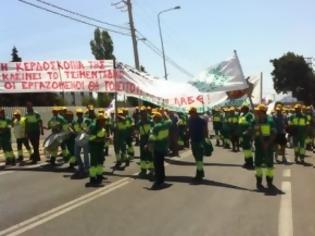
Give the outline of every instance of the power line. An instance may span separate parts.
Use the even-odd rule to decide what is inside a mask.
[[[50,13],[58,15],[71,20],[84,24],[98,28],[100,28],[107,31],[118,34],[126,36],[130,36],[130,34],[128,33],[123,32],[107,28],[91,23],[87,22],[77,18],[52,10],[35,4],[24,0],[16,0],[18,1],[25,4],[29,5],[35,8],[43,10]]]
[[[176,63],[173,59],[168,56],[166,56],[166,61],[181,72],[191,78],[195,76],[194,75]],[[150,40],[146,39],[147,40],[141,40],[141,42],[151,49],[153,51],[158,55],[161,57],[162,57],[162,53],[160,49],[152,42]],[[137,33],[141,36],[145,38],[147,38],[138,30],[137,29]]]
[[[166,61],[171,65],[184,74],[190,78],[194,77],[192,73],[189,72],[185,69],[179,65],[171,59],[168,57],[166,57]],[[161,57],[162,57],[161,51],[156,49],[156,48],[144,40],[145,41],[141,41],[144,45],[151,49],[154,53]]]
[[[88,22],[59,12],[38,5],[24,0],[16,0],[18,1],[31,6],[38,9],[43,10],[50,13],[55,14],[74,21],[91,26],[105,30],[114,33],[126,36],[131,36],[131,34],[111,29],[103,27],[99,25]],[[100,20],[92,17],[81,14],[81,13],[66,9],[62,7],[46,2],[42,0],[35,0],[37,1],[50,6],[58,9],[75,15],[93,21],[103,24],[121,27],[123,26],[120,26],[116,25],[106,22]],[[141,42],[159,56],[162,57],[162,55],[161,51],[154,43],[149,40],[138,30],[136,30],[138,34],[144,38],[145,38],[145,40],[141,40]],[[179,65],[172,59],[168,56],[166,56],[166,61],[171,65],[187,76],[189,77],[193,77],[193,74],[189,72],[185,69]]]
[[[50,3],[42,0],[34,0],[36,1],[54,8],[61,10],[65,12],[71,13],[71,14],[79,16],[83,18],[97,22],[103,24],[114,27],[126,30],[130,31],[128,27],[121,26],[116,24],[114,24],[97,19],[86,15],[84,15],[78,12],[72,10],[66,9],[62,7],[55,4]]]

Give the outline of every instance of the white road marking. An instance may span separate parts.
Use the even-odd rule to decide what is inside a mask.
[[[285,182],[282,182],[281,189],[284,193],[285,194],[281,195],[280,206],[279,216],[278,235],[281,236],[293,236],[293,225],[292,204],[292,200],[291,183],[287,181],[283,181]]]
[[[109,193],[129,183],[132,179],[127,177],[117,181],[111,184],[86,194],[78,198],[57,207],[24,221],[8,228],[0,232],[0,236],[7,235],[18,235],[36,227],[49,221],[74,209]]]
[[[0,172],[0,175],[3,175],[13,173],[15,171],[2,171],[4,172]]]
[[[283,172],[283,177],[291,177],[291,169],[285,169]]]
[[[133,181],[133,179],[129,177],[126,177],[111,184],[91,192],[84,195],[59,206],[19,223],[8,228],[4,230],[0,231],[0,236],[6,235],[9,236],[14,236],[19,235],[36,227],[45,223],[66,213],[72,210],[90,202],[113,191],[126,185]],[[183,153],[184,158],[188,157],[191,152],[187,151]],[[136,175],[140,172],[138,172],[132,175]],[[165,166],[169,165],[166,162]],[[42,164],[37,164],[40,165]]]
[[[12,166],[6,167],[6,170],[5,171],[1,171],[0,174],[1,175],[10,174],[16,172],[16,170],[11,170],[11,168],[19,168],[21,170],[26,169],[30,169],[46,165],[48,163],[44,162],[42,163],[37,164],[22,166],[16,166],[10,167]],[[0,167],[4,167],[5,165],[3,164],[1,165],[0,166]]]

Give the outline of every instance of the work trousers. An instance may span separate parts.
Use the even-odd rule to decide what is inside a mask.
[[[165,179],[165,172],[164,161],[166,153],[166,151],[162,151],[154,150],[154,158],[153,158],[155,173],[155,182],[156,184],[160,184],[164,183]]]
[[[19,161],[23,161],[23,151],[22,146],[24,145],[30,155],[31,155],[31,148],[30,146],[27,138],[20,138],[16,139],[17,144],[18,156]]]
[[[32,157],[33,161],[40,161],[39,145],[40,143],[40,133],[28,133],[27,135],[28,139],[30,142],[33,148],[33,153]]]

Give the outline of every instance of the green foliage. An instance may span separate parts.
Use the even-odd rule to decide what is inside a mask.
[[[111,38],[111,37],[107,31],[100,30],[98,27],[94,32],[94,39],[90,41],[90,46],[92,53],[97,60],[111,59],[115,59],[115,57],[113,53],[114,49],[113,42]],[[109,105],[112,98],[110,95],[102,93],[98,93],[98,96],[96,101],[96,105],[100,107],[106,107]]]
[[[98,96],[96,101],[96,105],[99,107],[100,107],[104,108],[109,106],[113,98],[114,97],[110,94],[106,93],[98,93]]]
[[[313,94],[315,87],[315,77],[311,69],[305,61],[303,56],[297,55],[289,51],[288,53],[279,58],[271,60],[272,65],[273,63],[274,69],[272,73],[271,73],[274,84],[274,88],[278,93],[281,92],[286,93],[291,91],[294,97],[295,97],[300,101],[302,101],[307,104],[314,104],[315,98]]]
[[[69,105],[66,100],[65,100],[63,96],[60,95],[56,96],[53,100],[53,104],[51,105],[61,106],[65,106]]]
[[[12,59],[11,62],[21,62],[22,60],[18,55],[18,51],[15,46],[14,46],[12,50],[11,57],[12,55]]]
[[[34,106],[50,106],[55,105],[56,101],[57,99],[58,101],[58,95],[54,93],[17,93],[13,94],[1,94],[0,97],[0,104],[3,106],[25,106],[26,102],[32,102]],[[18,51],[16,47],[13,47],[11,55],[12,57],[12,62],[21,62],[22,58],[18,56]]]
[[[81,105],[84,106],[92,105],[96,106],[96,99],[95,99],[91,96],[84,96],[83,98],[82,96]]]
[[[98,27],[94,32],[94,39],[90,41],[90,45],[92,53],[97,60],[110,59],[115,59],[115,57],[113,53],[114,49],[113,42],[108,32],[106,31],[101,31]]]

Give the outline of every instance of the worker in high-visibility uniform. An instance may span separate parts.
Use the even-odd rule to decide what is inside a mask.
[[[67,150],[68,154],[65,158],[65,162],[68,162],[69,164],[69,168],[72,169],[74,168],[76,164],[75,149],[75,140],[76,134],[74,129],[73,112],[71,111],[67,111],[65,115],[66,122],[65,123],[63,126],[63,130],[64,132],[68,132],[69,134],[66,140],[65,139],[65,143]]]
[[[230,111],[230,115],[229,116],[228,121],[230,128],[229,127],[230,133],[230,138],[232,145],[232,151],[234,152],[238,152],[239,150],[239,138],[238,129],[239,117],[237,113],[236,112],[236,108],[233,106],[232,106],[229,111]]]
[[[214,109],[213,110],[212,117],[213,129],[215,133],[216,146],[220,146],[221,135],[222,127],[222,120],[223,118],[218,108]]]
[[[87,128],[92,125],[95,121],[96,120],[96,116],[95,109],[93,105],[89,105],[88,104],[86,113],[84,117],[84,122],[85,128]]]
[[[87,176],[89,169],[89,144],[78,139],[76,140],[75,141],[75,145],[74,152],[78,166],[78,172],[75,174],[79,177],[83,177]],[[77,118],[76,119],[73,123],[73,127],[75,134],[76,137],[80,137],[83,133],[88,133],[88,128],[86,124],[84,123],[85,119],[83,116],[84,111],[80,108],[79,108],[77,109],[76,110],[76,114]],[[83,150],[83,153],[84,161],[82,161],[81,156],[81,150]]]
[[[126,166],[130,166],[129,165],[130,160],[134,158],[134,149],[133,145],[134,129],[135,124],[132,117],[130,115],[129,117],[129,112],[127,108],[124,108],[123,111],[124,116],[126,120],[127,127],[126,132],[126,137],[127,151],[127,155]]]
[[[136,107],[135,110],[132,115],[133,120],[135,125],[139,123],[140,119],[140,111],[141,107]],[[139,133],[134,133],[135,141],[135,146],[139,146],[140,142],[140,140]],[[137,131],[136,129],[135,131]]]
[[[0,108],[0,147],[3,151],[4,152],[5,160],[6,165],[15,165],[16,163],[16,161],[14,153],[12,148],[11,137],[11,131],[12,121],[8,118],[5,115],[5,110],[2,108]]]
[[[52,133],[52,134],[56,134],[62,132],[63,128],[63,126],[66,122],[63,117],[59,115],[60,108],[56,107],[53,107],[52,112],[53,116],[48,122],[48,129],[51,129]],[[50,157],[50,163],[51,165],[55,165],[55,163],[58,153],[58,147],[56,147],[48,153]],[[63,156],[65,153],[66,152],[63,152]],[[65,149],[65,146],[64,147]]]
[[[228,107],[224,107],[226,108],[223,108],[224,114],[222,125],[223,144],[223,148],[228,149],[230,148],[230,123],[229,125],[230,109]]]
[[[276,113],[273,115],[273,119],[275,123],[275,126],[277,130],[277,135],[275,141],[275,161],[280,164],[280,160],[278,158],[279,155],[283,156],[282,157],[282,161],[283,163],[287,163],[287,160],[285,154],[286,142],[287,144],[286,136],[286,132],[288,124],[288,122],[287,117],[283,114],[282,109],[282,105],[278,104],[275,108]]]
[[[179,113],[178,116],[179,118],[177,123],[178,129],[178,142],[177,142],[179,150],[183,150],[185,146],[185,139],[187,131],[187,122],[186,115],[182,113]]]
[[[44,135],[43,123],[40,114],[33,109],[32,103],[28,102],[26,105],[25,124],[25,129],[26,135],[32,146],[33,150],[33,152],[31,156],[32,163],[36,163],[41,160],[40,159],[39,147],[40,143],[40,135]]]
[[[292,128],[293,138],[293,142],[295,157],[295,162],[298,163],[301,161],[302,164],[304,164],[305,152],[305,141],[307,134],[307,117],[303,114],[301,110],[302,108],[301,104],[297,104],[294,106],[295,112],[290,118],[289,122],[289,126],[293,127]]]
[[[107,140],[105,144],[105,156],[108,156],[109,154],[109,146],[111,141],[110,137],[112,132],[112,126],[113,126],[111,117],[105,113],[104,116],[105,114],[105,127],[107,135]]]
[[[295,111],[294,106],[292,109],[292,106],[287,106],[286,108],[288,124],[287,131],[286,129],[287,134],[286,139],[287,137],[287,143],[289,148],[293,148],[293,128],[290,124],[291,117],[293,116]]]
[[[162,111],[163,112],[152,112],[153,117],[154,125],[151,130],[149,138],[150,146],[150,150],[152,150],[153,156],[154,168],[155,176],[154,183],[150,189],[155,190],[161,189],[168,186],[164,183],[165,179],[165,174],[164,159],[167,154],[169,145],[169,130],[172,122],[166,112]]]
[[[276,129],[272,118],[266,114],[267,110],[267,106],[263,104],[260,104],[255,108],[256,116],[253,132],[254,131],[255,156],[256,183],[257,190],[261,191],[265,188],[262,183],[264,172],[265,173],[268,189],[271,190],[274,188],[273,182],[274,174],[274,167],[273,158],[274,146],[274,142],[276,135]]]
[[[306,114],[309,121],[309,130],[310,144],[309,144],[313,152],[314,154],[315,152],[315,142],[314,144],[315,138],[315,119],[314,115],[315,115],[313,106],[308,106],[306,109]]]
[[[32,151],[27,138],[26,137],[25,126],[25,122],[26,118],[21,116],[21,112],[18,110],[16,110],[13,115],[14,115],[13,120],[13,132],[15,136],[17,144],[18,156],[18,161],[20,162],[20,166],[24,164],[24,159],[22,146],[24,145],[30,157],[31,157],[32,153]]]
[[[306,116],[307,120],[307,131],[305,143],[306,147],[307,150],[312,151],[313,145],[313,122],[314,124],[313,114],[311,106],[303,106],[302,109],[303,114]]]
[[[149,149],[149,139],[150,131],[153,127],[153,123],[151,119],[148,115],[145,107],[143,105],[140,109],[140,120],[137,124],[137,128],[139,132],[140,138],[140,143],[139,141],[140,147],[140,171],[139,176],[142,177],[146,177],[148,173],[152,178],[154,166],[153,165],[153,161],[152,154]]]
[[[203,165],[204,148],[204,144],[205,140],[208,138],[208,130],[206,121],[199,116],[195,107],[192,107],[189,111],[189,131],[191,143],[191,147],[192,151],[196,164],[196,174],[194,180],[196,181],[200,181],[205,177]]]
[[[239,120],[239,131],[241,143],[241,146],[243,150],[244,158],[245,162],[243,166],[245,168],[250,169],[254,169],[254,164],[252,146],[252,136],[251,134],[255,118],[254,114],[250,112],[249,108],[247,105],[243,105],[241,109],[241,114]]]
[[[118,110],[117,115],[115,123],[114,140],[114,146],[116,159],[116,163],[115,168],[121,168],[122,163],[125,162],[127,167],[128,164],[129,166],[129,160],[126,153],[127,149],[126,148],[127,144],[126,142],[127,138],[126,138],[128,131],[128,124],[126,118],[125,118],[123,110],[119,109]]]
[[[152,110],[153,109],[149,106],[146,107],[147,112],[150,117],[153,117]]]
[[[87,184],[87,186],[93,186],[102,184],[104,168],[103,165],[105,160],[105,156],[104,149],[106,136],[105,123],[105,118],[103,114],[97,116],[96,121],[90,128],[89,132],[90,136],[89,135],[90,156],[91,162],[89,170],[90,181]]]

